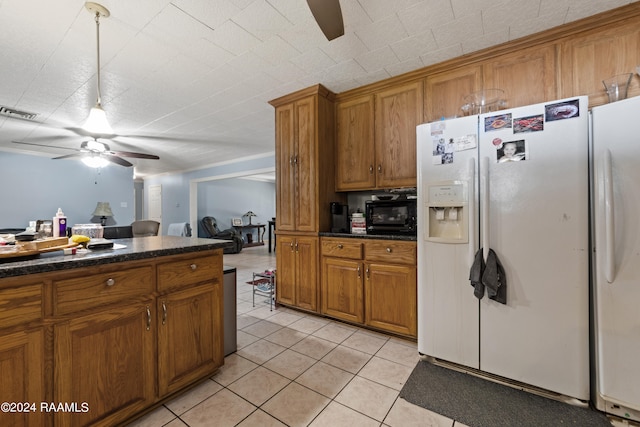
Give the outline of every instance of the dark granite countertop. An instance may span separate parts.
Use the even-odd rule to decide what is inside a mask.
[[[64,255],[62,251],[44,253],[31,258],[8,258],[0,261],[0,278],[19,276],[23,275],[57,271],[119,262],[143,259],[222,248],[233,243],[225,240],[168,236],[152,236],[123,239],[114,239],[113,241],[117,246],[112,249],[92,250],[73,255]],[[125,248],[119,248],[122,244]]]
[[[370,239],[389,240],[412,241],[417,241],[417,237],[414,235],[380,235],[362,234],[340,233],[325,232],[321,232],[318,234],[322,237],[354,238]]]

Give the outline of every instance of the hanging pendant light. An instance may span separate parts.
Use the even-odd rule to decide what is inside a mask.
[[[88,132],[95,134],[104,134],[108,135],[113,134],[113,131],[107,120],[105,112],[102,107],[101,102],[100,55],[100,42],[99,33],[100,17],[110,17],[110,12],[103,6],[93,2],[86,2],[85,7],[88,11],[95,15],[97,48],[97,99],[96,104],[90,111],[89,115],[82,128]]]

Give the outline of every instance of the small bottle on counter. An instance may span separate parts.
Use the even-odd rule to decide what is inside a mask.
[[[59,207],[56,214],[53,218],[53,237],[67,237],[67,219],[62,210]]]

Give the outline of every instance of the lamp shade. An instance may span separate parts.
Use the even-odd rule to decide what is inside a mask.
[[[99,102],[90,110],[89,115],[86,121],[82,127],[85,130],[93,134],[113,134],[113,131],[107,120],[105,112]]]
[[[109,202],[98,202],[96,207],[93,213],[92,214],[93,216],[104,217],[112,217],[113,215]]]

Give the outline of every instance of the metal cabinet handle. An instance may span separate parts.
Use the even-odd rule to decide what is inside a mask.
[[[197,265],[194,263],[195,264],[191,264],[190,267],[192,271],[195,271],[197,269]]]
[[[150,330],[151,322],[151,313],[149,305],[146,306],[147,319],[146,330],[148,331]]]
[[[106,281],[106,285],[109,286],[113,286],[115,284],[115,280],[112,278],[108,278]]]
[[[371,165],[369,167],[369,173],[372,174],[374,173],[374,167],[375,166]]]
[[[162,308],[163,312],[162,319],[162,325],[164,325],[166,324],[167,314],[167,309],[165,301],[162,301]]]
[[[358,264],[357,271],[357,275],[360,280],[361,277],[361,269],[359,265]]]
[[[369,279],[370,277],[370,271],[368,266],[365,271],[366,278]]]
[[[377,169],[380,174],[382,173],[382,168],[381,164],[379,164]]]
[[[299,248],[298,243],[296,240],[295,247],[295,251],[298,252],[299,252]]]
[[[343,244],[338,244],[337,247],[339,249],[343,249]]]
[[[391,247],[387,247],[386,249],[387,253],[391,253],[392,252],[392,248]]]
[[[294,250],[294,244],[293,240],[290,244],[291,251],[293,252]]]

